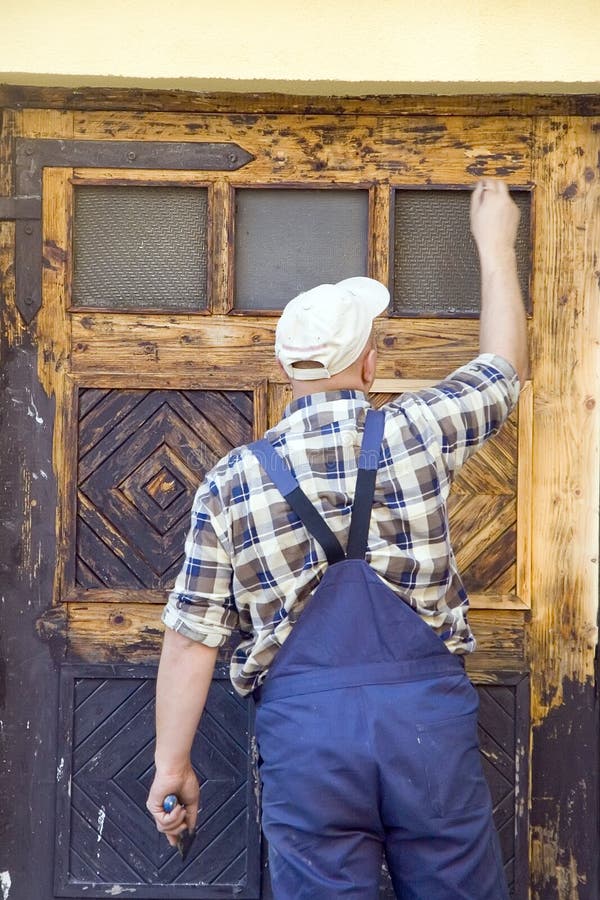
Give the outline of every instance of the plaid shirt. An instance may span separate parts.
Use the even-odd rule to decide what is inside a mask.
[[[517,400],[520,385],[513,369],[505,360],[485,353],[434,387],[405,394],[385,405],[386,423],[371,520],[366,560],[398,597],[410,604],[441,637],[451,652],[468,653],[475,645],[466,615],[468,600],[458,572],[450,543],[446,502],[454,473],[503,423]],[[186,558],[164,611],[165,625],[211,647],[223,645],[237,629],[242,637],[231,659],[231,682],[241,695],[249,694],[262,680],[328,565],[322,549],[308,533],[262,469],[252,451],[245,446],[234,450],[208,473],[195,498],[185,550]],[[292,402],[279,423],[265,435],[287,460],[300,486],[346,547],[364,421],[369,402],[360,391],[345,390],[311,395]]]

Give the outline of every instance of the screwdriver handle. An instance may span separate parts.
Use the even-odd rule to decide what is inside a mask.
[[[162,805],[163,809],[166,813],[170,813],[179,803],[178,797],[174,794],[168,794],[164,799]]]

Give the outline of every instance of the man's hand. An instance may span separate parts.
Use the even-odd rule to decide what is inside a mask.
[[[155,820],[158,831],[165,834],[170,844],[175,846],[178,835],[187,830],[191,833],[195,828],[199,804],[199,783],[191,766],[180,774],[165,774],[157,773],[151,787],[146,805]],[[170,813],[166,813],[163,808],[163,800],[170,794],[175,794],[181,802]]]
[[[478,183],[472,195],[470,215],[472,233],[478,248],[481,261],[490,261],[503,260],[514,251],[520,214],[516,205],[510,196],[506,183],[500,180],[484,179]]]

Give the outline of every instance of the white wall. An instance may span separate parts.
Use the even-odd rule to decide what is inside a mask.
[[[213,90],[294,90],[298,92],[366,92],[510,90],[593,92],[600,90],[600,52],[598,48],[599,0],[505,0],[491,4],[474,0],[210,0],[29,0],[0,0],[0,82],[74,86],[111,84]]]

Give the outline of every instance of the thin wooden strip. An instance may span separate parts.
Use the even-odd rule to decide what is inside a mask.
[[[57,507],[57,552],[55,582],[55,603],[59,603],[74,584],[76,575],[76,545],[78,446],[79,419],[76,386],[66,374],[56,418],[55,447],[58,468],[57,475],[58,490]]]
[[[158,604],[162,605],[166,603],[169,590],[126,589],[107,588],[103,586],[91,589],[77,586],[71,588],[65,596],[63,602],[68,604],[75,603],[95,604],[97,603],[118,605],[141,604]]]
[[[73,335],[72,366],[73,372],[131,372],[133,368],[141,374],[162,373],[164,377],[177,374],[183,377],[198,370],[198,352],[209,354],[215,370],[224,368],[240,374],[240,352],[244,353],[244,371],[259,379],[281,380],[273,350],[277,316],[265,318],[242,316],[232,318],[225,316],[144,316],[92,312],[71,314]],[[386,380],[398,378],[409,379],[415,388],[439,380],[476,355],[478,346],[477,321],[462,320],[451,324],[435,320],[383,320],[378,321],[378,376]]]
[[[375,380],[371,389],[372,393],[379,393],[392,395],[390,399],[406,392],[419,390],[434,386],[436,382],[432,379],[412,379],[390,378],[382,378],[378,377]]]
[[[211,203],[212,214],[210,231],[212,238],[212,280],[213,288],[210,298],[210,308],[213,313],[220,314],[225,314],[233,308],[234,212],[234,196],[229,183],[225,179],[221,179],[215,183],[212,194]]]
[[[533,420],[533,390],[531,382],[526,382],[521,392],[518,410],[519,421],[518,436],[517,504],[517,572],[516,577],[517,593],[528,606],[532,604],[531,583],[531,560],[533,519],[532,514],[533,477],[534,473],[532,440]]]
[[[484,609],[489,610],[496,609],[509,611],[511,610],[524,612],[528,608],[521,598],[512,593],[488,591],[480,593],[478,592],[469,593],[469,601],[471,609]]]
[[[268,419],[268,382],[265,380],[257,386],[254,392],[254,407],[253,440],[261,439],[269,426]]]
[[[75,116],[86,116],[85,110],[124,110],[153,112],[167,110],[184,113],[254,113],[275,114],[293,109],[297,114],[348,113],[352,114],[371,113],[394,116],[442,114],[450,116],[520,116],[565,115],[600,116],[600,97],[595,92],[564,94],[509,93],[487,94],[443,94],[447,88],[442,83],[434,96],[429,85],[426,94],[408,94],[396,90],[391,94],[377,94],[377,85],[358,96],[352,95],[357,85],[341,84],[337,87],[338,95],[332,95],[332,82],[312,83],[314,92],[310,94],[293,94],[294,84],[284,93],[251,90],[231,92],[115,88],[95,86],[82,86],[78,88],[0,84],[0,106],[21,108],[26,112],[35,107],[75,110]]]
[[[389,186],[382,184],[377,184],[371,189],[370,197],[370,276],[388,286],[390,278],[390,227],[391,205],[391,192]]]
[[[126,659],[131,662],[148,662],[157,659],[160,652],[163,628],[160,621],[161,602],[85,602],[71,602],[67,605],[68,621],[69,650],[83,661],[93,662]],[[470,618],[478,640],[478,650],[466,658],[469,671],[481,673],[496,670],[511,672],[523,671],[525,664],[523,625],[523,613],[519,611],[496,609],[489,610],[471,609]]]
[[[290,385],[272,382],[269,382],[268,389],[268,428],[272,427],[278,423],[282,417],[285,408],[290,402],[292,398],[292,390]]]

